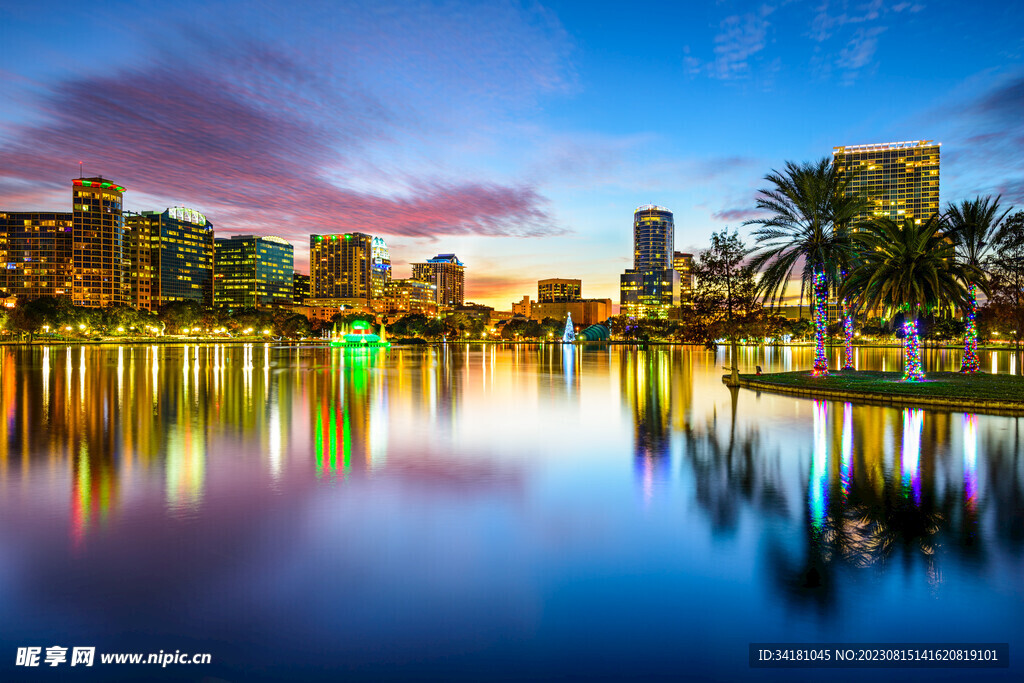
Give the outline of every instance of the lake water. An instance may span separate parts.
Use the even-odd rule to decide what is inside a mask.
[[[3,347],[0,360],[0,680],[300,680],[659,679],[688,676],[701,680],[956,679],[1015,680],[1024,674],[1024,462],[1020,419],[812,400],[729,389],[720,382],[727,355],[692,347],[447,346],[353,351],[256,345]],[[1009,642],[1012,667],[999,670],[757,670],[748,667],[749,642],[930,642]],[[18,646],[95,646],[98,652],[210,652],[212,665],[14,668]],[[743,369],[809,368],[812,350],[742,350]],[[861,349],[860,369],[901,369],[899,350]],[[957,369],[956,351],[931,352],[925,369]],[[1014,358],[985,353],[982,367],[1017,372]]]

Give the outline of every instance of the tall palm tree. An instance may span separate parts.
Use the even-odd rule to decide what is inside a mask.
[[[900,311],[907,311],[909,320],[903,325],[906,334],[904,379],[914,381],[925,379],[920,366],[917,317],[920,313],[967,305],[970,298],[969,283],[981,279],[981,272],[977,267],[957,261],[954,245],[941,230],[942,222],[937,214],[919,224],[909,217],[900,223],[888,218],[880,218],[861,226],[852,237],[859,248],[856,265],[841,288],[841,295],[853,298],[858,306],[870,308],[883,307],[887,315]]]
[[[963,200],[960,205],[949,204],[945,216],[948,235],[954,242],[959,260],[980,270],[985,265],[1000,232],[1000,225],[1011,209],[1006,210],[999,214],[1000,195],[993,200],[991,196],[978,197],[973,200]],[[977,287],[981,287],[982,291],[989,295],[986,279],[982,277],[979,281],[969,282],[970,299],[966,313],[967,320],[964,350],[960,372],[969,373],[976,372],[980,366],[977,353],[977,330],[976,323],[977,301]]]
[[[826,157],[816,162],[799,164],[788,161],[783,171],[773,171],[764,177],[772,186],[758,191],[757,208],[770,214],[767,218],[749,220],[745,224],[761,225],[753,234],[761,248],[752,261],[754,268],[763,269],[760,284],[764,299],[774,305],[784,297],[787,287],[795,272],[799,273],[801,303],[806,292],[812,295],[817,348],[813,371],[816,376],[827,375],[828,367],[824,346],[828,322],[827,306],[829,291],[840,282],[844,264],[852,261],[853,253],[850,229],[857,215],[867,207],[866,199],[859,195],[849,195],[847,190],[852,177],[845,175]]]

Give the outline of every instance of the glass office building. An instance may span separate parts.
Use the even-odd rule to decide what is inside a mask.
[[[674,220],[672,212],[664,207],[650,204],[638,207],[634,212],[633,229],[633,245],[634,265],[620,276],[620,313],[634,317],[651,318],[667,318],[671,308],[679,305],[680,287],[679,274],[673,269],[674,247]]]
[[[30,299],[46,296],[71,296],[74,282],[73,233],[73,213],[33,212],[0,212],[0,285],[7,294]]]
[[[261,308],[291,305],[293,300],[294,282],[294,257],[292,245],[280,237],[270,236],[238,235],[227,238],[216,238],[214,242],[214,306],[232,308]]]
[[[195,210],[182,207],[173,207],[161,212],[126,213],[126,223],[129,233],[132,305],[139,309],[158,310],[160,306],[176,301],[192,300],[207,306],[213,305],[214,256],[214,233],[212,223],[202,214]]]
[[[101,307],[130,303],[131,294],[129,250],[122,205],[125,188],[101,177],[74,179],[72,188],[73,202],[73,248],[74,272],[72,298],[76,306]]]

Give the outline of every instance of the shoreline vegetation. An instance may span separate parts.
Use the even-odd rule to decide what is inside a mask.
[[[740,386],[759,392],[763,391],[829,400],[844,400],[898,406],[947,409],[956,412],[980,412],[1000,414],[1024,415],[1024,377],[1005,374],[946,372],[929,372],[925,381],[913,382],[901,381],[902,373],[873,371],[835,371],[824,377],[815,377],[810,370],[757,375],[743,374],[739,376]]]

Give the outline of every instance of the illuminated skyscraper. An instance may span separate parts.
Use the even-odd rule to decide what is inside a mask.
[[[692,270],[694,258],[693,254],[675,251],[673,259],[673,269],[678,273],[680,282],[680,297],[681,301],[688,301],[692,295],[693,285],[693,279]]]
[[[663,206],[645,205],[637,208],[634,213],[633,232],[634,266],[620,275],[620,312],[629,316],[663,318],[668,317],[669,309],[679,304],[679,276],[673,269],[674,243],[674,221],[672,212]]]
[[[0,284],[9,294],[29,299],[45,296],[71,296],[74,276],[73,247],[73,213],[14,212],[0,213],[0,241],[3,247],[0,262]]]
[[[432,284],[436,287],[436,300],[439,307],[452,307],[464,304],[464,297],[465,277],[464,273],[465,265],[453,254],[440,254],[424,263],[412,263],[412,278],[424,282]]]
[[[129,237],[129,249],[131,268],[131,304],[137,308],[155,310],[168,302],[191,300],[210,307],[213,303],[214,255],[214,239],[213,226],[202,213],[182,207],[173,207],[159,213],[152,211],[125,214]]]
[[[293,304],[298,305],[303,305],[307,299],[311,297],[311,277],[307,275],[296,272],[293,275]]]
[[[319,300],[330,299],[358,300],[354,304],[368,306],[372,298],[372,273],[373,239],[370,235],[356,232],[341,234],[315,235],[310,236],[310,282],[311,298]]]
[[[293,246],[281,237],[269,236],[237,235],[229,238],[215,238],[214,288],[214,306],[233,308],[273,307],[293,304]]]
[[[97,307],[130,303],[130,269],[127,236],[122,207],[124,188],[100,177],[73,179],[73,242],[74,276],[72,299],[77,306]]]
[[[869,201],[869,209],[858,216],[858,222],[879,217],[887,217],[900,222],[909,217],[920,223],[939,211],[940,145],[928,140],[833,147],[834,162],[841,173],[852,176],[849,193],[863,192]]]

